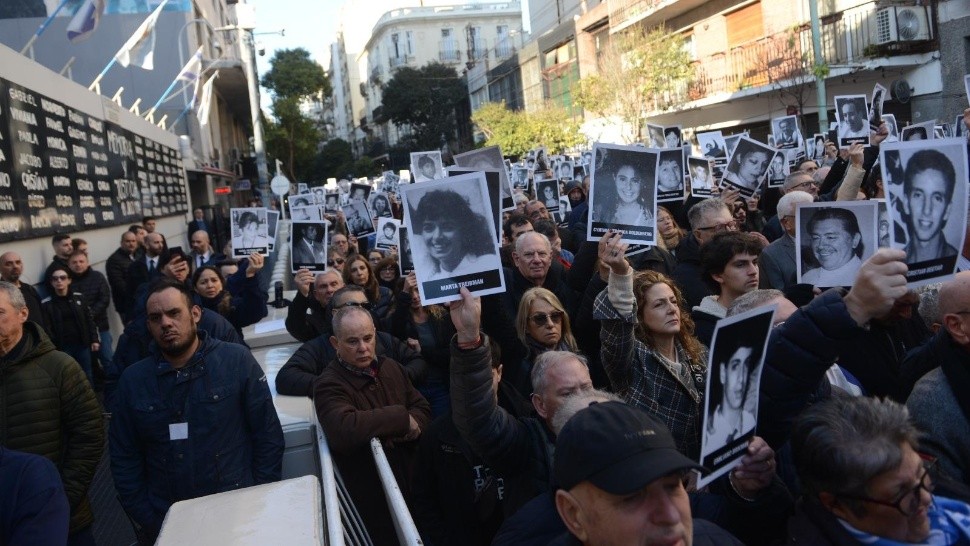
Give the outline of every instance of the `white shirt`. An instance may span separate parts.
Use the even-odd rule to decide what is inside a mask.
[[[855,277],[862,263],[859,257],[853,256],[846,264],[834,270],[827,270],[823,268],[816,268],[803,273],[801,282],[819,287],[851,286],[854,283]]]

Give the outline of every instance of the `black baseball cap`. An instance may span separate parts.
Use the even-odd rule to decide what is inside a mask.
[[[612,495],[628,495],[673,472],[690,469],[704,469],[678,451],[672,436],[664,424],[640,409],[622,402],[593,403],[569,419],[557,437],[554,464],[555,478],[562,489],[570,489],[586,480]]]

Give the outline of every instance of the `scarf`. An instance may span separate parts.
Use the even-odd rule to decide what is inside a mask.
[[[877,546],[947,546],[970,545],[970,505],[956,500],[938,496],[933,496],[928,515],[931,530],[929,535],[924,541],[917,543],[904,543],[870,534],[856,529],[841,519],[837,521],[861,544]]]

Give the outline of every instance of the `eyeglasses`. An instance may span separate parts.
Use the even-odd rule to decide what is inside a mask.
[[[725,223],[720,223],[713,226],[695,228],[699,231],[705,232],[712,232],[718,233],[726,231],[737,231],[737,222],[733,220]]]
[[[52,275],[50,278],[52,282],[66,281],[69,277],[66,275]]]
[[[372,308],[372,304],[369,302],[358,302],[350,301],[334,306],[333,308],[335,311],[343,308],[352,307],[359,307],[366,310],[370,311]]]
[[[803,182],[792,187],[791,189],[796,189],[809,186],[814,186],[816,187],[820,184],[814,180],[810,180]]]
[[[336,265],[343,265],[345,262],[345,260],[341,258],[337,258],[333,260],[328,260],[327,263],[328,266],[332,267]]]
[[[892,502],[875,499],[864,496],[838,495],[841,498],[866,502],[894,508],[898,511],[905,517],[909,518],[919,511],[921,502],[921,498],[920,489],[925,490],[931,494],[935,488],[930,474],[937,462],[936,458],[921,455],[923,458],[923,473],[917,485],[903,492]]]
[[[536,313],[528,318],[537,326],[544,326],[551,320],[552,323],[557,325],[561,323],[565,313],[558,311],[550,313]]]

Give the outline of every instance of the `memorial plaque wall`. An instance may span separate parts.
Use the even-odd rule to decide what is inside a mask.
[[[82,112],[15,83],[0,79],[0,241],[48,236],[52,234],[133,223],[145,216],[164,216],[187,212],[188,205],[184,174],[177,150],[98,117]]]

